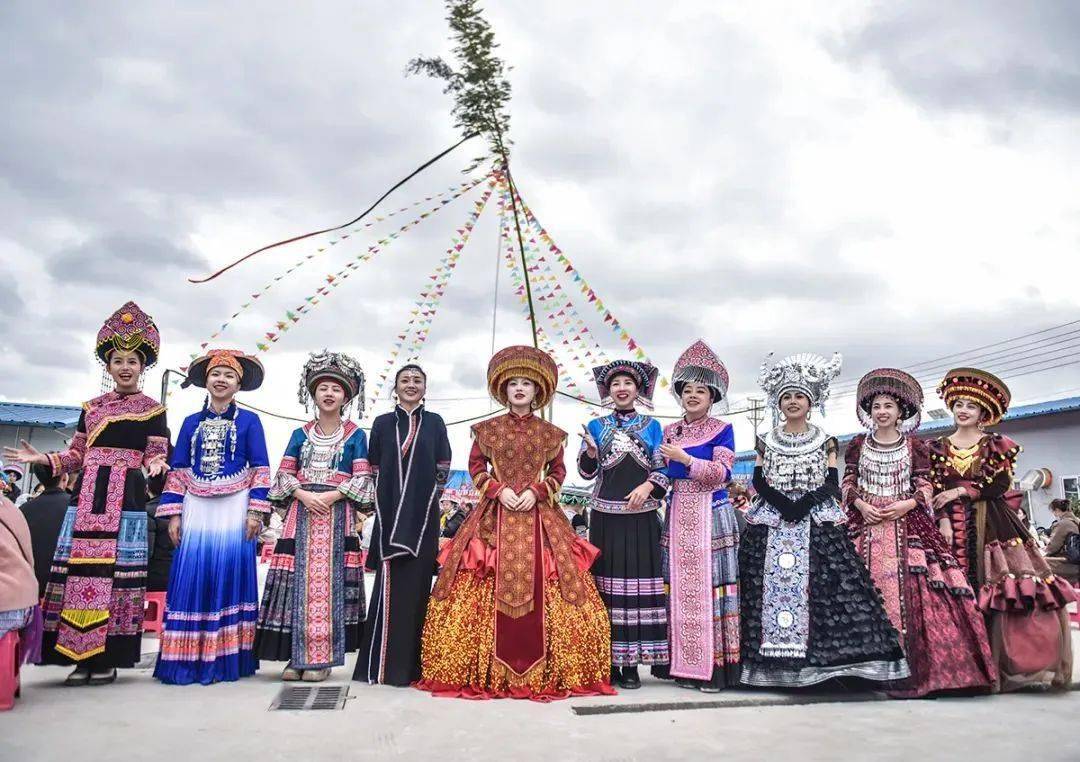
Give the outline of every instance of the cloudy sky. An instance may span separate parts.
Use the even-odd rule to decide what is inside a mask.
[[[1076,321],[1080,202],[1076,182],[1080,145],[1080,8],[1070,2],[728,3],[681,1],[670,6],[505,0],[489,9],[511,77],[515,177],[535,212],[617,317],[666,373],[682,348],[701,335],[720,353],[731,370],[734,407],[755,391],[757,367],[766,352],[844,352],[845,368],[827,424],[839,434],[855,427],[848,389],[869,367],[913,367],[928,379],[965,360],[1002,372],[1020,402],[1065,396],[1080,390],[1080,364],[1035,371],[1073,359],[1075,325],[1002,346],[997,342]],[[0,11],[3,46],[0,157],[0,324],[0,399],[73,404],[96,393],[100,374],[90,354],[95,330],[112,310],[132,297],[156,318],[164,336],[163,367],[175,367],[274,275],[319,247],[316,242],[266,254],[204,286],[187,283],[266,242],[352,218],[406,172],[457,140],[439,84],[402,74],[411,56],[449,53],[442,7],[437,2],[193,2],[179,3],[5,3]],[[294,392],[304,353],[326,346],[352,352],[377,376],[426,278],[469,210],[466,199],[448,206],[361,267],[266,354],[268,383],[248,401],[286,415],[303,416]],[[421,357],[430,373],[431,406],[452,421],[488,411],[482,380],[489,355],[497,241],[493,207],[487,211],[460,263]],[[281,315],[408,214],[326,251],[268,292],[219,341],[249,350]],[[387,211],[463,181],[461,170],[476,150],[463,149],[392,196]],[[496,344],[529,341],[505,271],[501,276]],[[201,402],[190,389],[170,396],[173,428]],[[588,413],[572,403],[558,404],[555,421],[573,432]],[[578,304],[610,356],[621,349],[579,297]],[[281,451],[292,422],[267,420],[272,452]],[[464,466],[468,433],[454,428],[455,465]],[[751,442],[745,415],[735,416],[741,446]],[[667,396],[659,412],[675,413]]]

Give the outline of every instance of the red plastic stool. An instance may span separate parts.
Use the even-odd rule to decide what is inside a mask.
[[[146,592],[144,602],[144,631],[148,633],[161,633],[165,611],[165,604],[166,594],[163,592]]]
[[[0,639],[0,711],[5,711],[13,708],[15,698],[19,696],[20,690],[19,664],[20,660],[18,631],[10,631]]]
[[[269,563],[273,555],[276,543],[266,542],[260,550],[259,561],[261,563]]]

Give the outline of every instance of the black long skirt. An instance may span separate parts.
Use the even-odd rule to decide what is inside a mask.
[[[633,514],[603,513],[595,510],[590,512],[589,541],[601,551],[592,568],[597,587],[608,611],[611,624],[612,664],[616,666],[661,665],[669,663],[667,603],[662,574],[660,543],[662,525],[656,511]]]
[[[439,521],[429,520],[417,557],[403,556],[377,564],[375,581],[353,676],[354,680],[405,687],[420,679],[421,635],[430,596],[438,547]]]
[[[752,685],[782,687],[803,687],[837,677],[855,677],[877,681],[887,681],[907,677],[908,671],[898,634],[888,617],[880,595],[872,583],[868,570],[856,553],[843,526],[824,524],[811,527],[809,546],[809,633],[806,656],[802,658],[761,657],[764,569],[768,540],[768,526],[750,525],[741,539],[739,558],[740,565],[742,681]]]

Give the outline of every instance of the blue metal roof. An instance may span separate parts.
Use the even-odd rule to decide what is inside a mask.
[[[453,469],[449,473],[446,488],[453,490],[470,490],[474,489],[471,477],[466,470]]]
[[[0,425],[19,426],[27,426],[56,429],[73,427],[77,424],[82,408],[74,406],[64,406],[33,404],[0,401]]]
[[[1076,411],[1080,411],[1080,397],[1070,397],[1021,406],[1010,410],[1002,421],[1007,422]],[[921,435],[929,435],[950,430],[954,427],[952,416],[937,420],[925,420],[917,432]],[[752,474],[752,465],[742,465],[746,460],[752,464],[755,454],[752,450],[736,453],[736,467],[732,470],[736,474]],[[852,433],[837,437],[842,444],[850,441],[857,433]]]

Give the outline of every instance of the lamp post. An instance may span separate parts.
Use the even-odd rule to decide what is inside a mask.
[[[747,401],[749,405],[747,416],[754,428],[754,434],[755,446],[757,441],[759,428],[760,424],[764,421],[765,413],[764,399],[760,397],[749,397]]]
[[[161,381],[161,385],[159,401],[164,405],[167,397],[168,391],[169,375],[174,374],[182,377],[186,379],[186,373],[178,370],[166,368],[163,372]]]

